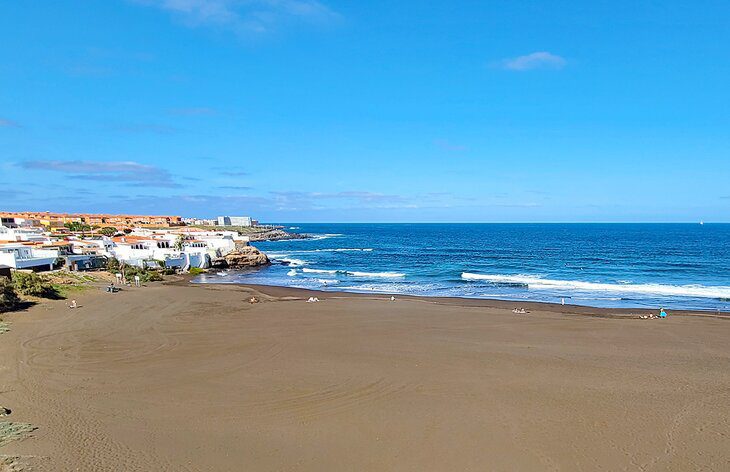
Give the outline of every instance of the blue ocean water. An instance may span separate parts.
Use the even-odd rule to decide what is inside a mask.
[[[368,292],[552,302],[605,307],[665,307],[679,309],[730,310],[730,224],[318,224],[286,224],[288,230],[314,235],[313,239],[256,243],[274,262],[270,267],[248,272],[227,272],[202,276],[198,282],[266,284],[334,291]]]

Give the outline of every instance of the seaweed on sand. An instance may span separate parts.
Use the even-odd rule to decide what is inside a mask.
[[[1,447],[12,441],[25,439],[31,435],[31,433],[38,428],[28,423],[4,422],[0,422],[0,447]]]

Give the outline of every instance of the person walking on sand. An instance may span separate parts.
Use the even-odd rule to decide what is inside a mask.
[[[115,274],[117,282],[117,284],[121,284],[122,282],[122,274],[118,272],[118,273]]]
[[[136,287],[140,287],[140,279],[139,275],[135,275],[134,277],[135,285]]]

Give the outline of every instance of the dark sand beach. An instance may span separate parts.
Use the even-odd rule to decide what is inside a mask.
[[[48,471],[267,471],[462,470],[523,471],[638,470],[647,471],[730,470],[730,319],[723,315],[672,312],[667,320],[640,320],[637,311],[455,299],[428,299],[317,293],[320,303],[304,303],[313,292],[271,287],[196,285],[183,281],[106,294],[99,290],[78,295],[79,309],[68,309],[63,301],[44,302],[25,311],[4,315],[11,329],[0,337],[0,404],[13,410],[4,420],[29,423],[38,428],[30,438],[0,447],[0,455],[15,457],[14,463]],[[529,314],[512,314],[515,306],[525,306]],[[253,294],[261,303],[245,302]]]

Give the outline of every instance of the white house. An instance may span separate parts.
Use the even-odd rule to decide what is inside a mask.
[[[0,244],[0,265],[4,265],[16,269],[52,270],[54,264],[59,256],[59,251],[52,249],[41,249],[26,244],[18,243],[11,243],[9,244]]]
[[[13,242],[24,241],[37,241],[42,242],[51,240],[45,234],[43,228],[31,227],[12,227],[0,226],[0,242],[5,241]]]
[[[208,251],[208,245],[201,241],[184,241],[182,248],[176,248],[176,240],[136,236],[129,235],[123,237],[113,238],[114,246],[110,252],[112,256],[128,264],[143,267],[158,267],[158,261],[162,262],[166,267],[174,267],[186,270],[192,267],[209,268],[212,259]]]

